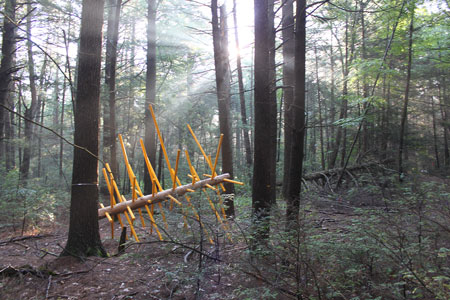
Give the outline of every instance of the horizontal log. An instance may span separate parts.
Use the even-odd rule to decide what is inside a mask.
[[[343,168],[334,168],[336,169],[332,169],[315,172],[304,175],[303,178],[305,181],[317,180],[324,177],[325,176],[329,177],[334,175],[339,174],[343,171]],[[382,162],[372,162],[364,164],[352,166],[353,167],[348,167],[345,169],[351,172],[351,171],[355,171],[379,165],[391,163],[394,160],[385,160]]]
[[[169,189],[159,192],[154,195],[146,195],[138,198],[133,202],[132,200],[128,200],[117,204],[113,207],[109,206],[102,208],[98,209],[98,218],[101,219],[106,217],[105,213],[109,213],[112,216],[124,212],[128,206],[133,210],[142,207],[146,205],[155,204],[166,200],[170,196],[176,197],[181,196],[185,194],[191,190],[195,190],[199,189],[204,188],[208,185],[214,186],[223,182],[231,176],[227,173],[213,177],[215,178],[213,179],[210,178],[198,181],[193,184],[188,184],[178,187],[174,189]]]

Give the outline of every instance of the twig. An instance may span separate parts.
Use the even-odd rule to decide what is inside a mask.
[[[15,242],[20,241],[22,241],[28,239],[37,239],[51,236],[53,235],[47,234],[40,235],[40,234],[38,235],[33,235],[17,237],[10,238],[9,240],[1,241],[0,242],[0,246],[2,245],[6,245],[6,244]]]
[[[47,289],[46,287],[45,298],[46,300],[48,299],[49,291],[51,286],[52,280],[52,275],[49,275]]]

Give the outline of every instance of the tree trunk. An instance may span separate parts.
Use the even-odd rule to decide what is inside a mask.
[[[62,255],[72,255],[81,256],[98,255],[102,256],[106,254],[100,239],[97,210],[98,206],[98,164],[99,142],[99,117],[100,95],[101,63],[102,32],[104,0],[82,0],[82,12],[80,38],[75,115],[75,121],[74,144],[85,149],[75,148],[74,151],[71,195],[70,222],[68,240]]]
[[[348,33],[348,26],[349,28],[348,16],[346,16],[345,25],[345,44],[344,55],[342,52],[342,47],[339,47],[343,81],[342,93],[339,117],[340,121],[341,120],[347,117],[348,94],[348,86],[349,64],[351,63],[353,55],[353,49],[351,51],[349,60]],[[342,148],[342,158],[341,163],[343,163],[345,159],[346,137],[346,129],[342,126],[338,126],[336,136],[336,142],[332,153],[331,154],[329,168],[333,168],[335,167],[340,148]]]
[[[39,119],[40,124],[44,125],[44,117],[46,101],[46,97],[43,95],[43,91],[48,88],[48,82],[45,77],[47,64],[47,56],[45,56],[44,61],[41,68],[39,79],[39,90],[37,100],[37,107],[36,111],[40,113],[36,115],[36,119]],[[37,136],[38,142],[37,148],[38,152],[37,156],[38,160],[38,164],[36,172],[36,177],[41,177],[41,167],[42,167],[41,163],[42,157],[41,158],[42,152],[42,136],[43,128],[39,127]]]
[[[148,153],[149,159],[152,165],[155,166],[156,160],[156,153],[157,149],[156,145],[156,130],[149,109],[149,105],[153,106],[155,110],[156,98],[156,0],[148,0],[148,13],[147,36],[147,61],[146,84],[145,118],[145,132],[144,143]],[[148,172],[144,172],[144,191],[147,195],[152,192],[152,184],[150,176]]]
[[[7,172],[15,168],[15,154],[13,141],[14,137],[14,120],[15,114],[6,112],[4,116],[5,116],[4,120],[5,144],[5,149],[4,147],[5,155],[5,168]],[[10,93],[7,101],[7,105],[10,109],[14,110],[14,101],[12,98],[13,93]]]
[[[335,94],[335,65],[333,45],[333,38],[331,35],[330,42],[330,61],[331,81],[330,110],[330,122],[327,124],[331,124],[330,129],[330,135],[328,139],[330,144],[330,149],[326,152],[330,153],[330,150],[335,148],[335,124],[334,126],[335,120],[336,111]],[[331,157],[329,153],[327,156],[328,165],[330,165],[330,159]],[[332,27],[331,30],[332,32]]]
[[[30,106],[26,107],[24,115],[29,120],[34,120],[37,113],[38,108],[38,104],[36,82],[36,77],[34,69],[34,62],[32,45],[31,40],[31,18],[32,14],[31,1],[27,5],[27,42],[28,64],[28,70],[29,76],[31,97],[31,101]],[[32,152],[31,143],[33,135],[33,125],[31,122],[25,121],[24,135],[25,139],[25,144],[23,150],[23,154],[22,163],[20,167],[20,173],[22,182],[28,180]]]
[[[293,120],[291,147],[291,153],[289,175],[288,193],[286,215],[287,228],[293,228],[295,224],[298,224],[298,219],[300,200],[301,184],[301,180],[303,168],[304,144],[305,126],[305,72],[306,32],[305,28],[306,22],[306,0],[297,0],[296,16],[295,37],[295,82],[294,101],[291,110],[291,120]]]
[[[326,169],[325,164],[325,158],[324,139],[323,128],[322,107],[322,103],[320,85],[319,74],[318,65],[318,61],[317,48],[315,45],[314,49],[315,53],[315,58],[316,78],[317,92],[317,96],[319,115],[319,136],[320,140],[321,162],[321,166],[324,171]]]
[[[119,168],[117,158],[116,127],[117,129],[116,120],[116,110],[115,106],[116,98],[116,73],[117,53],[120,13],[122,0],[108,0],[108,13],[107,32],[106,47],[105,70],[105,84],[107,85],[109,116],[110,117],[105,119],[108,120],[108,124],[105,124],[104,128],[108,127],[104,134],[109,135],[103,140],[107,142],[103,146],[108,155],[103,159],[110,163],[111,170],[118,183],[120,179]]]
[[[238,32],[238,27],[236,13],[236,0],[233,0],[233,15],[235,27],[235,40],[237,52],[237,58],[236,56],[237,63],[238,81],[239,89],[240,105],[241,117],[243,128],[244,143],[247,168],[250,170],[252,163],[252,153],[251,149],[248,124],[247,119],[246,107],[245,98],[245,93],[243,81],[243,75],[241,61],[239,41]]]
[[[273,144],[270,148],[275,149],[271,153],[272,157],[270,158],[271,164],[270,175],[274,177],[271,181],[276,182],[276,165],[277,137],[277,119],[278,115],[277,110],[278,107],[277,102],[277,95],[276,80],[277,76],[276,69],[276,62],[275,58],[276,54],[276,45],[275,40],[276,36],[275,23],[275,10],[274,12],[275,0],[270,0],[268,4],[269,9],[268,10],[269,30],[270,34],[269,39],[270,66],[269,70],[270,82],[270,101],[268,105],[271,106],[270,110],[271,114],[270,119],[274,120],[269,123],[271,127],[268,133],[271,137],[271,141]],[[276,205],[276,195],[270,199],[272,199],[272,205]]]
[[[367,60],[366,47],[366,33],[364,13],[365,5],[364,1],[360,1],[361,29],[361,56],[363,63]],[[369,149],[369,135],[368,124],[367,126],[368,121],[363,121],[362,136],[362,154],[364,155]],[[363,76],[363,98],[366,99],[363,104],[363,110],[361,111],[366,111],[367,105],[367,98],[369,95],[369,87],[367,81],[367,73],[364,69]]]
[[[5,0],[3,31],[2,50],[0,70],[0,105],[6,105],[12,83],[12,75],[15,71],[13,68],[13,60],[15,49],[15,18],[16,0]],[[4,149],[3,140],[4,137],[5,119],[7,112],[3,107],[0,107],[0,161],[3,160]]]
[[[439,153],[438,146],[437,138],[436,121],[434,104],[434,100],[433,96],[430,97],[431,107],[432,120],[433,132],[433,141],[434,151],[436,163],[436,168],[439,169],[440,169]]]
[[[404,143],[407,120],[409,93],[411,77],[412,57],[413,36],[414,24],[414,6],[411,12],[411,19],[409,29],[409,34],[408,57],[408,61],[406,83],[405,92],[402,112],[401,119],[399,142],[398,160],[398,164],[399,182],[403,181],[404,172],[403,163],[403,153],[406,147]]]
[[[284,88],[283,92],[284,106],[284,156],[283,179],[283,185],[282,189],[283,193],[283,198],[287,199],[287,186],[289,176],[290,160],[291,154],[292,122],[290,118],[291,112],[291,107],[294,97],[294,86],[295,82],[294,63],[295,44],[294,41],[294,29],[293,0],[288,0],[283,4],[282,11],[282,34],[283,46],[282,50],[283,54],[283,82]]]
[[[265,222],[270,214],[271,205],[275,202],[275,175],[272,168],[274,164],[276,146],[276,135],[271,135],[273,127],[276,127],[276,113],[274,114],[273,109],[276,105],[271,96],[271,73],[270,53],[272,30],[269,19],[274,14],[269,11],[269,2],[273,2],[273,0],[254,0],[255,41],[254,84],[254,149],[254,161],[252,187],[252,206],[256,230],[254,235],[257,242],[265,240],[269,235],[270,228],[268,223]]]
[[[228,33],[226,11],[225,5],[220,6],[220,25],[217,10],[217,0],[212,0],[211,4],[214,53],[216,81],[219,115],[219,121],[220,133],[224,135],[222,145],[222,173],[230,173],[231,179],[233,176],[233,165],[232,138],[230,109],[231,102],[230,93],[230,73],[229,66],[228,43]],[[227,216],[234,216],[234,204],[231,199],[226,201],[225,206],[225,211]],[[224,183],[226,193],[234,193],[234,184],[228,183]]]

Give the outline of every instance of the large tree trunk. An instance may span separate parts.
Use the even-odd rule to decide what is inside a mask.
[[[233,0],[233,15],[235,27],[235,40],[237,51],[237,55],[236,59],[237,63],[238,81],[239,87],[240,107],[241,117],[243,128],[244,142],[246,162],[248,169],[250,169],[252,162],[252,154],[250,142],[249,131],[247,119],[246,107],[245,98],[245,93],[243,81],[243,76],[241,60],[238,33],[238,27],[236,13],[237,15],[236,8],[236,0]]]
[[[102,32],[104,0],[83,0],[80,38],[77,89],[75,107],[75,123],[74,142],[77,146],[74,150],[71,197],[70,222],[68,241],[62,255],[74,255],[81,256],[106,254],[100,240],[97,211],[98,207],[98,164],[99,142],[99,119],[101,64]]]
[[[269,50],[270,56],[269,60],[270,66],[269,71],[270,93],[270,102],[267,104],[272,107],[270,107],[271,116],[270,117],[270,130],[267,134],[271,136],[271,142],[274,144],[269,147],[275,150],[272,151],[274,152],[270,152],[272,156],[270,159],[271,164],[270,175],[274,177],[270,180],[276,183],[276,167],[277,159],[276,161],[277,145],[277,119],[278,115],[277,110],[278,107],[277,102],[277,95],[276,80],[277,76],[276,69],[276,46],[275,39],[276,35],[275,24],[275,1],[270,0],[268,4],[268,12],[269,30],[270,34],[269,39]],[[271,204],[276,206],[276,196],[273,196]]]
[[[13,66],[13,60],[15,48],[15,16],[16,0],[6,0],[4,10],[5,18],[4,16],[3,31],[2,50],[0,70],[0,105],[5,105],[8,98],[10,89],[12,84],[12,74],[14,73]],[[4,147],[3,142],[4,136],[5,118],[7,111],[2,107],[0,107],[0,161],[3,161]]]
[[[287,193],[287,202],[286,215],[287,227],[290,228],[297,223],[300,203],[301,181],[303,166],[304,146],[305,124],[305,63],[306,41],[306,32],[305,28],[306,22],[306,0],[298,0],[296,9],[295,44],[295,84],[294,101],[291,110],[291,120],[293,120],[291,147],[291,153],[289,175],[289,181]]]
[[[283,56],[283,81],[284,89],[283,93],[284,105],[284,157],[283,180],[283,197],[287,199],[287,186],[289,175],[291,148],[292,126],[293,128],[292,120],[290,119],[291,111],[291,107],[294,97],[294,86],[295,82],[294,63],[295,44],[294,41],[294,29],[293,0],[288,0],[283,4],[282,11],[282,30],[283,50],[282,48]]]
[[[155,166],[156,160],[156,130],[150,114],[149,105],[155,106],[156,100],[156,0],[148,0],[148,13],[147,36],[147,61],[146,84],[145,118],[145,135],[144,140],[145,146],[148,152],[149,159],[152,165]],[[152,185],[150,176],[148,172],[144,172],[144,191],[147,195],[152,192]]]
[[[37,90],[36,85],[33,52],[31,38],[31,18],[32,14],[31,1],[27,5],[27,42],[28,64],[29,79],[30,83],[31,101],[30,105],[26,107],[24,115],[26,119],[30,120],[34,120],[37,113],[38,107]],[[22,182],[28,180],[32,151],[31,143],[33,134],[33,125],[31,122],[25,121],[24,135],[25,139],[25,144],[23,150],[23,155],[22,162],[20,166],[20,173]]]
[[[105,70],[105,83],[107,86],[109,114],[108,123],[104,125],[106,138],[104,139],[105,143],[103,146],[106,150],[107,156],[104,160],[109,162],[113,173],[118,183],[120,179],[119,168],[117,158],[116,127],[117,129],[116,120],[116,110],[115,106],[116,98],[116,73],[117,53],[120,13],[122,0],[108,0],[108,18],[106,47]]]
[[[403,107],[401,118],[400,133],[399,140],[398,163],[398,167],[399,181],[402,181],[404,174],[403,175],[404,170],[403,165],[403,154],[405,150],[405,144],[404,144],[407,120],[408,110],[409,93],[411,77],[412,57],[413,34],[414,26],[414,6],[411,12],[411,19],[409,29],[408,59],[406,83]]]
[[[224,135],[222,145],[222,173],[229,173],[233,178],[233,165],[232,138],[230,108],[231,102],[230,93],[230,73],[229,66],[228,43],[228,34],[226,12],[225,5],[220,7],[220,24],[219,24],[217,0],[212,0],[211,4],[214,53],[216,80],[217,93],[219,113],[219,121],[220,133]],[[234,216],[234,204],[232,200],[227,200],[225,210],[227,216]],[[226,193],[234,193],[234,184],[228,183],[224,183]]]
[[[255,238],[258,241],[262,241],[268,237],[270,229],[267,223],[260,224],[261,221],[265,221],[270,214],[271,205],[275,202],[275,175],[272,168],[274,164],[276,145],[276,135],[271,135],[273,127],[276,127],[276,113],[274,114],[273,109],[276,105],[271,96],[271,75],[270,51],[272,30],[269,19],[273,14],[269,10],[271,0],[254,0],[255,41],[254,84],[254,129],[254,162],[252,186],[252,204],[254,219],[256,227]]]

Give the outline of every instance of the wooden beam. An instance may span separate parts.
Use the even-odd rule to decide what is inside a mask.
[[[195,190],[203,188],[207,185],[213,186],[219,184],[223,182],[231,176],[227,173],[216,176],[214,179],[210,179],[210,178],[198,181],[197,182],[177,187],[174,189],[169,189],[159,192],[154,195],[148,195],[137,198],[134,202],[132,200],[128,200],[120,203],[118,203],[111,208],[110,206],[98,209],[98,218],[101,219],[106,217],[106,213],[109,213],[110,216],[118,214],[126,211],[128,206],[133,210],[138,208],[143,207],[148,204],[155,204],[166,200],[169,196],[177,197],[185,194],[191,190]]]

